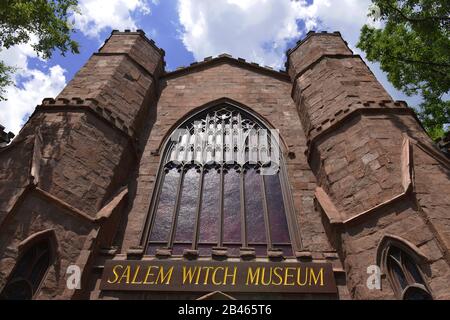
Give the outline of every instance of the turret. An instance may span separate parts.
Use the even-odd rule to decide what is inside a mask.
[[[371,208],[391,198],[403,190],[401,179],[401,153],[403,140],[402,133],[407,128],[413,135],[422,137],[426,136],[415,117],[413,111],[403,102],[395,102],[377,80],[360,56],[354,55],[341,37],[340,33],[316,33],[310,32],[305,39],[299,42],[296,47],[288,52],[288,71],[293,81],[292,96],[296,104],[308,142],[308,160],[319,181],[320,185],[331,198],[345,219]]]
[[[147,38],[142,31],[132,32],[114,31],[97,53],[94,53],[84,66],[55,99],[47,98],[37,109],[19,135],[23,137],[38,132],[42,139],[38,152],[42,152],[39,175],[36,179],[39,187],[87,214],[94,215],[127,181],[130,172],[137,163],[137,141],[147,115],[150,109],[155,107],[158,91],[158,78],[164,70],[164,51],[156,47],[155,43]]]
[[[442,240],[448,232],[448,228],[438,222],[448,201],[442,208],[428,211],[429,201],[433,188],[448,188],[448,178],[438,170],[440,164],[448,167],[448,162],[434,145],[421,126],[413,110],[402,101],[394,101],[378,81],[359,55],[353,54],[339,33],[317,33],[311,32],[288,53],[287,67],[293,83],[292,95],[307,138],[307,159],[318,183],[315,194],[315,205],[323,215],[323,220],[329,237],[344,264],[347,275],[347,285],[353,298],[395,298],[387,279],[383,279],[382,290],[370,290],[366,284],[370,264],[383,267],[383,254],[388,250],[384,246],[394,240],[403,243],[415,253],[411,257],[420,257],[419,247],[423,245],[424,251],[429,251],[429,245],[416,235],[437,234],[426,239],[434,246],[444,248],[448,245]],[[446,249],[431,253],[441,258]],[[433,171],[433,178],[429,179],[425,173],[428,169]],[[415,184],[415,176],[420,176],[420,183]],[[429,226],[426,221],[433,221]]]

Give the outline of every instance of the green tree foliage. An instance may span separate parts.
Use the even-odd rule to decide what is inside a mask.
[[[436,139],[444,134],[444,127],[450,123],[450,102],[445,97],[450,89],[450,0],[372,0],[373,4],[370,16],[376,20],[381,20],[383,27],[379,29],[367,25],[363,26],[357,47],[366,52],[368,61],[378,61],[383,71],[387,72],[389,81],[398,89],[404,91],[407,95],[420,94],[423,98],[423,102],[417,107],[418,115],[431,137]]]
[[[79,53],[78,43],[72,40],[70,36],[73,31],[73,27],[69,24],[68,19],[72,11],[76,10],[78,0],[0,0],[0,50],[9,48],[15,45],[29,42],[33,34],[38,38],[36,43],[32,44],[33,48],[40,57],[47,59],[52,56],[52,52],[56,49],[60,51],[63,55],[69,51],[73,53]],[[14,66],[9,66],[0,60],[0,100],[4,100],[5,87],[12,83],[12,76],[15,71]]]

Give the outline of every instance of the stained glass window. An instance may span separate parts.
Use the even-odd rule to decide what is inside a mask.
[[[201,256],[209,256],[213,247],[227,248],[229,256],[238,255],[241,247],[254,248],[257,256],[265,256],[270,249],[282,249],[285,256],[293,256],[293,251],[289,233],[285,199],[287,191],[282,188],[283,181],[280,169],[281,160],[278,141],[271,131],[266,128],[261,121],[244,110],[228,105],[223,105],[203,111],[181,125],[172,135],[166,146],[157,185],[158,191],[153,200],[147,247],[147,255],[154,255],[158,248],[171,249],[173,255],[181,255],[186,249],[197,250]]]
[[[431,300],[432,296],[429,292],[422,274],[414,261],[405,251],[394,245],[391,245],[387,251],[386,264],[390,280],[395,291],[405,300]]]
[[[0,295],[0,299],[11,300],[31,300],[39,288],[41,282],[50,264],[51,255],[50,248],[50,244],[48,239],[45,239],[38,242],[26,250],[19,259],[9,279]]]

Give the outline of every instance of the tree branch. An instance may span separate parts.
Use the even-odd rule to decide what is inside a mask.
[[[395,56],[387,54],[389,55],[386,55],[390,58],[407,63],[416,64],[420,64],[427,65],[431,66],[438,67],[450,68],[450,64],[441,63],[437,63],[429,61],[427,61],[415,60],[399,56]],[[443,74],[449,74],[439,71],[437,71]]]
[[[410,22],[422,22],[430,20],[446,21],[444,22],[450,21],[450,17],[446,16],[441,17],[437,16],[433,16],[420,18],[415,18],[407,16],[402,10],[397,7],[390,4],[387,4],[388,7],[392,9],[396,12],[404,19]]]

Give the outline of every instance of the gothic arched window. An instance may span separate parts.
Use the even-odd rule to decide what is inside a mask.
[[[398,296],[405,300],[431,300],[432,298],[421,271],[418,266],[409,254],[408,254],[398,246],[391,244],[386,251],[385,265],[390,282]]]
[[[20,257],[0,295],[0,299],[11,300],[31,300],[38,290],[44,276],[51,262],[51,245],[49,239],[47,238],[38,241],[26,249]]]
[[[151,208],[150,219],[147,228],[147,245],[146,254],[155,255],[158,249],[171,249],[171,255],[181,255],[185,252],[195,250],[202,256],[209,256],[213,247],[226,248],[229,256],[239,256],[240,248],[253,248],[257,256],[266,256],[268,250],[279,252],[284,256],[293,256],[294,245],[290,237],[294,232],[289,212],[288,190],[283,166],[278,137],[275,131],[269,129],[258,119],[242,109],[227,104],[214,107],[198,113],[175,130],[162,155],[161,166]]]

